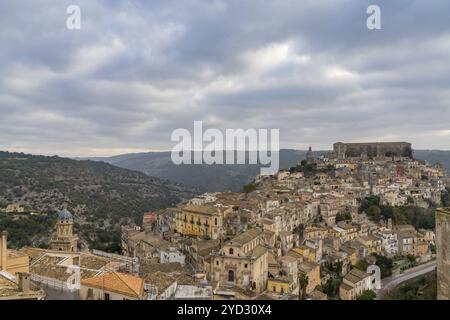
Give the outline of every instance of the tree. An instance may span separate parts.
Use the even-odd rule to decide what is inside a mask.
[[[370,206],[367,213],[370,218],[375,221],[378,221],[380,219],[381,215],[381,210],[378,206],[374,205],[373,205],[371,206]]]
[[[376,293],[374,291],[370,290],[366,290],[359,296],[358,296],[356,300],[372,300],[376,297]]]
[[[344,221],[348,221],[350,220],[351,222],[352,218],[352,217],[350,212],[346,212],[344,213],[340,213],[336,215],[336,222]]]
[[[307,275],[303,273],[301,273],[299,279],[299,286],[300,286],[299,290],[301,290],[301,296],[299,291],[299,298],[302,300],[306,300],[306,291],[309,281],[309,279]]]
[[[408,253],[407,258],[409,262],[414,264],[415,262],[416,264],[416,257],[413,255],[409,254]]]
[[[323,292],[326,293],[329,298],[338,298],[339,296],[339,288],[342,282],[342,278],[338,277],[339,278],[331,278],[327,281],[323,287]]]
[[[250,183],[248,184],[243,186],[243,192],[248,194],[249,193],[250,193],[256,190],[256,185],[252,183]]]

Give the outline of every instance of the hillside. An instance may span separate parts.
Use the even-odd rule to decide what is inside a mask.
[[[221,191],[225,190],[240,191],[242,186],[253,180],[255,175],[259,174],[260,165],[184,165],[176,166],[171,162],[170,152],[151,152],[147,153],[128,154],[104,158],[90,158],[93,160],[107,162],[123,168],[140,171],[148,175],[179,182],[196,187],[204,191]],[[450,172],[450,151],[420,150],[414,150],[414,156],[418,159],[426,160],[433,164],[437,162],[443,164]],[[280,152],[280,168],[286,168],[294,166],[300,161],[305,159],[306,151],[302,150],[282,149]],[[323,151],[316,151],[314,155],[319,156]]]
[[[240,191],[244,185],[252,181],[256,175],[260,172],[261,165],[174,165],[171,160],[171,152],[150,152],[146,153],[130,154],[115,156],[107,158],[90,158],[91,160],[102,161],[121,167],[142,172],[148,175],[170,180],[196,187],[203,191],[221,191],[225,190]],[[305,158],[306,151],[284,149],[280,151],[280,168],[295,166],[297,162]]]
[[[24,207],[27,212],[36,212],[53,215],[66,204],[70,210],[74,213],[76,225],[82,238],[92,245],[101,237],[106,237],[106,243],[111,242],[108,236],[113,229],[116,233],[120,228],[121,224],[131,220],[139,222],[144,212],[174,205],[183,199],[194,195],[197,190],[179,184],[148,176],[142,173],[121,168],[103,162],[87,161],[79,161],[57,157],[36,156],[16,153],[0,152],[0,208],[5,208],[8,204],[17,203]],[[22,219],[15,219],[16,223],[22,223]]]

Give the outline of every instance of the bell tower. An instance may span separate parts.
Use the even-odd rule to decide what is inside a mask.
[[[77,252],[77,246],[78,238],[76,234],[73,234],[73,216],[67,209],[63,209],[58,215],[58,220],[56,224],[56,232],[52,238],[50,245],[50,250],[69,252]]]

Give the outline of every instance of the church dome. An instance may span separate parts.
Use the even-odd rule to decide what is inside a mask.
[[[61,220],[72,220],[73,218],[71,213],[66,209],[65,209],[60,212],[59,211],[58,218]]]

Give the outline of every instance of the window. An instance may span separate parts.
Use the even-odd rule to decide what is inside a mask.
[[[244,268],[247,268],[248,266],[248,264],[244,264]]]
[[[216,217],[214,221],[216,226],[217,226],[217,219]]]
[[[92,299],[93,297],[93,289],[91,288],[89,288],[87,294],[88,299]]]
[[[216,261],[216,265],[219,265],[219,261]]]
[[[232,255],[234,254],[234,252],[233,248],[230,248],[229,250],[229,254]]]
[[[108,300],[109,302],[110,298],[110,294],[109,293],[105,293],[104,296],[104,300]]]

